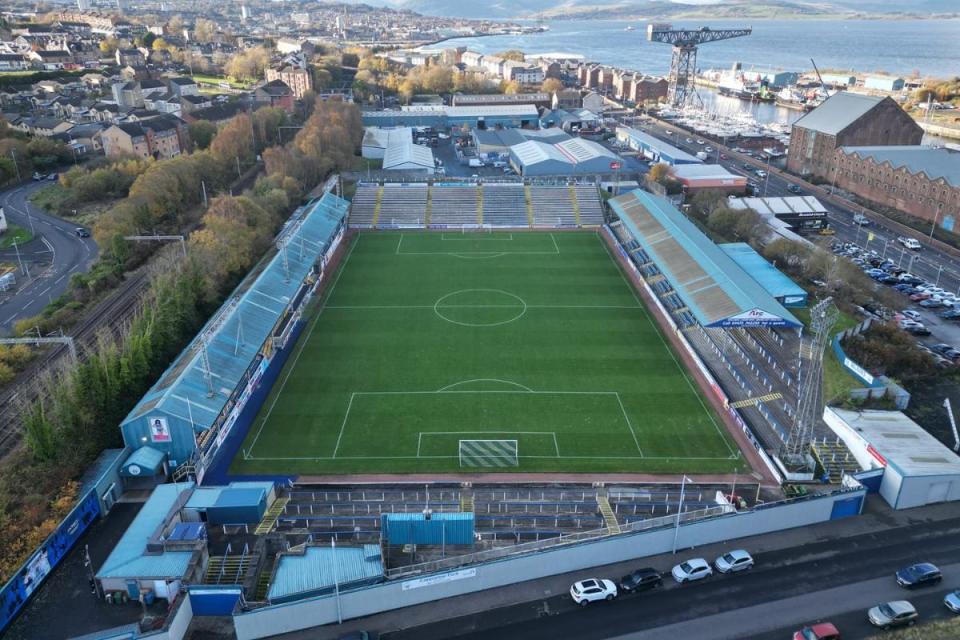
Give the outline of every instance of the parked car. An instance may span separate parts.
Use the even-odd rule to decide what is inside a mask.
[[[658,587],[662,584],[662,577],[659,572],[652,568],[641,568],[623,577],[620,582],[619,587],[622,591],[627,592],[641,591]]]
[[[955,613],[960,613],[960,589],[947,594],[944,599],[944,605],[951,611]]]
[[[901,587],[908,588],[916,588],[934,585],[939,583],[942,579],[942,575],[938,567],[930,563],[919,563],[906,567],[896,572],[895,577],[897,582]]]
[[[918,324],[904,329],[912,335],[917,336],[927,336],[931,335],[931,331],[922,324]]]
[[[38,172],[34,172],[32,176],[33,181],[38,181],[43,180],[43,175]]]
[[[58,174],[56,173],[51,173],[46,176],[46,179],[50,181],[54,181],[58,179]]]
[[[705,559],[701,558],[694,558],[681,563],[673,567],[671,574],[678,584],[702,579],[712,575],[712,569]]]
[[[749,569],[754,565],[754,560],[747,551],[740,549],[725,553],[719,557],[714,562],[714,567],[721,573],[731,573]]]
[[[911,625],[915,624],[918,615],[914,606],[908,601],[893,601],[884,603],[869,609],[867,614],[869,622],[875,626],[885,629],[900,626]]]
[[[607,600],[613,600],[617,595],[617,587],[612,581],[605,579],[588,579],[576,582],[570,587],[570,594],[573,600],[581,606],[585,606],[592,602]]]
[[[950,320],[956,320],[960,319],[960,309],[956,308],[951,308],[941,313],[941,317]]]
[[[920,314],[916,311],[909,309],[902,311],[902,315],[913,320],[918,321],[922,319]]]
[[[922,291],[920,291],[911,295],[910,296],[910,300],[914,302],[919,302],[924,301],[930,298],[932,294]]]
[[[930,298],[925,299],[919,302],[919,306],[926,308],[939,308],[945,306],[942,301],[936,298]]]
[[[841,636],[837,628],[829,622],[825,622],[804,627],[793,634],[793,640],[840,640]]]

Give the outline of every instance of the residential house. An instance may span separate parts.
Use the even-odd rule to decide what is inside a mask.
[[[146,57],[140,49],[134,48],[118,48],[115,55],[116,62],[120,66],[143,67],[146,63]]]
[[[193,78],[187,77],[173,77],[168,79],[168,85],[171,91],[178,96],[194,95],[195,96],[200,94],[199,89],[197,84]]]
[[[20,54],[12,54],[0,53],[0,71],[20,71],[28,69],[30,67],[30,63],[24,55]]]
[[[165,115],[138,122],[129,122],[113,125],[98,135],[102,143],[105,154],[110,158],[128,156],[161,159],[172,158],[189,150],[189,139],[185,122],[172,116]]]
[[[270,68],[266,69],[265,75],[268,82],[279,80],[286,84],[291,90],[295,99],[302,100],[305,93],[313,89],[313,79],[309,69],[288,65],[278,69]]]
[[[294,100],[292,91],[288,85],[282,81],[278,80],[273,80],[256,89],[254,93],[254,100],[257,104],[274,107],[281,107],[292,114],[294,107]]]

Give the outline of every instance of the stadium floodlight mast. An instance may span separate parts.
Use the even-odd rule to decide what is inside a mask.
[[[824,352],[830,337],[830,333],[838,318],[838,312],[832,301],[832,297],[828,297],[813,307],[811,311],[811,336],[805,350],[801,343],[801,354],[805,352],[809,360],[805,378],[801,379],[798,404],[795,420],[782,450],[785,461],[804,467],[808,465],[806,455],[812,441],[813,427],[822,415],[822,365]]]

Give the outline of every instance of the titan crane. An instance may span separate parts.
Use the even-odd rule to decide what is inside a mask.
[[[647,30],[647,41],[673,44],[671,67],[669,79],[669,100],[672,107],[684,107],[692,97],[696,95],[695,86],[697,47],[702,44],[746,36],[752,34],[752,28],[736,29],[712,29],[708,27],[702,27],[698,29],[673,29],[669,24],[649,24]]]

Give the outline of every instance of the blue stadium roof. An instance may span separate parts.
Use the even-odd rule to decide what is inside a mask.
[[[186,574],[193,552],[189,551],[147,553],[147,544],[152,539],[157,539],[168,516],[180,502],[194,487],[193,483],[162,484],[157,486],[97,573],[97,578],[181,578]]]
[[[803,326],[795,317],[667,200],[638,189],[610,200],[609,204],[636,241],[670,283],[702,326]]]
[[[746,243],[729,243],[718,246],[769,293],[778,300],[787,300],[796,299],[800,302],[805,303],[807,299],[807,292],[784,274]]]
[[[360,547],[324,547],[313,546],[307,547],[302,555],[293,553],[281,555],[267,597],[271,602],[275,602],[322,593],[333,589],[336,581],[341,587],[366,582],[375,582],[382,578],[384,572],[379,545],[364,545]]]
[[[323,253],[347,211],[348,201],[327,193],[307,207],[298,220],[291,221],[280,237],[287,246],[286,252],[278,252],[254,281],[245,281],[169,368],[124,420],[124,425],[150,414],[164,413],[191,423],[198,432],[210,428],[317,259]],[[209,367],[209,382],[201,351],[201,342],[205,338]]]

